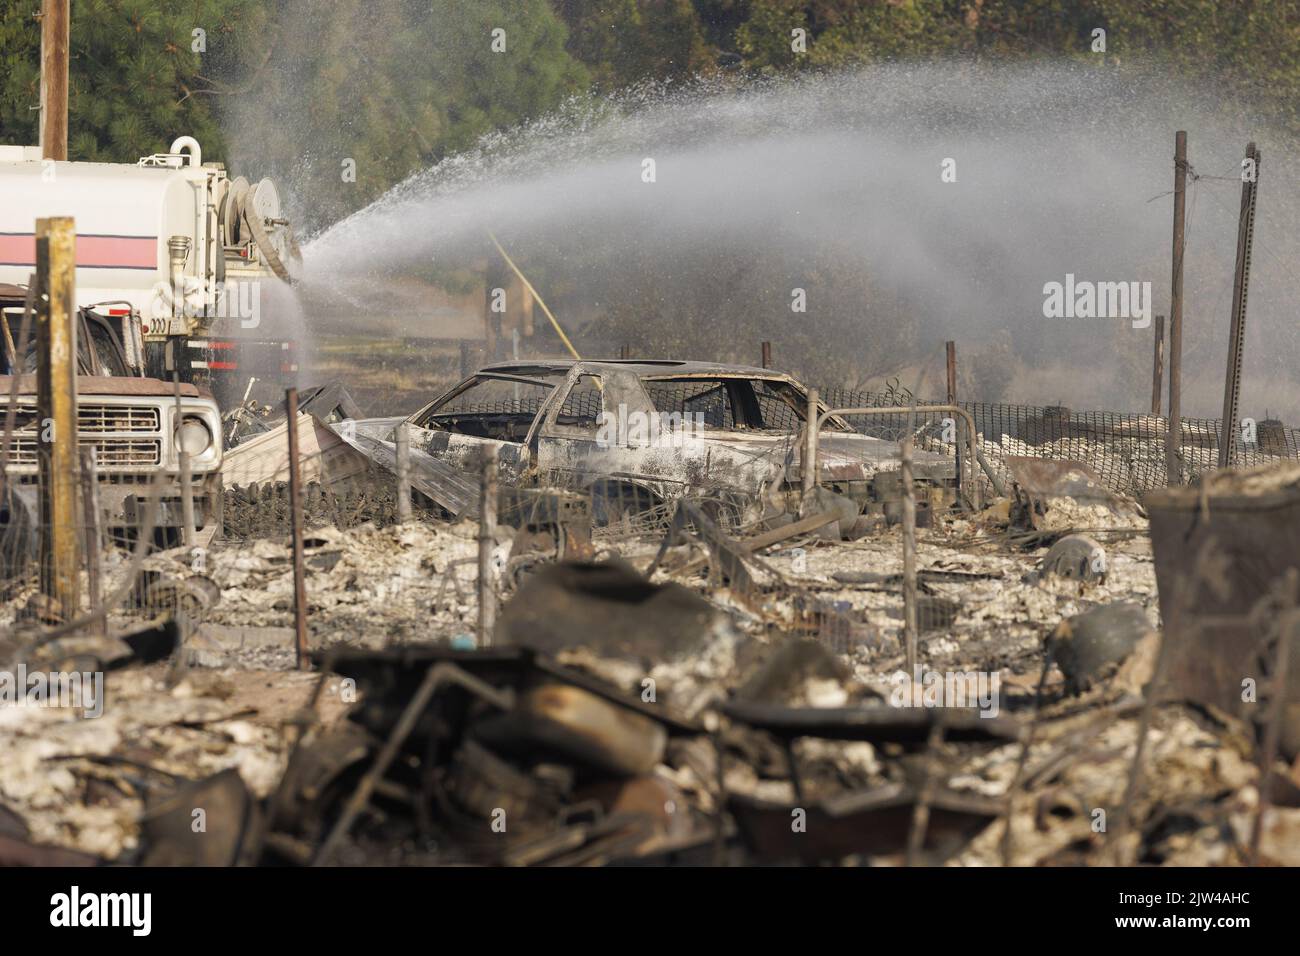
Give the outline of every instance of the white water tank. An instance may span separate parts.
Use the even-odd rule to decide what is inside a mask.
[[[201,165],[199,145],[189,136],[171,143],[171,152],[148,157],[134,165],[45,161],[36,147],[0,146],[0,283],[26,284],[35,267],[35,220],[55,216],[71,216],[76,224],[77,300],[81,306],[113,301],[127,301],[144,317],[146,334],[164,334],[158,315],[170,313],[172,280],[169,241],[179,236],[190,240],[183,272],[185,303],[191,316],[200,316],[185,332],[197,331],[216,310],[217,301],[231,279],[279,282],[260,251],[256,236],[238,238],[243,215],[259,217],[245,232],[261,234],[261,247],[280,251],[279,260],[293,261],[288,250],[296,251],[288,225],[282,220],[274,187],[266,180],[251,191],[242,179],[235,191],[220,164]],[[219,216],[228,194],[241,200]],[[235,224],[222,232],[222,214]],[[244,204],[245,193],[254,200]]]
[[[42,161],[38,150],[22,147],[0,147],[0,282],[24,284],[35,267],[35,220],[55,216],[73,216],[76,226],[77,298],[80,305],[125,298],[146,314],[156,283],[169,281],[168,238],[178,235],[191,238],[191,250],[184,274],[197,280],[204,274],[199,267],[210,251],[206,210],[208,178],[204,169]]]

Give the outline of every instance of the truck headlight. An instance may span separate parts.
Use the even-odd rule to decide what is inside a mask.
[[[186,416],[177,428],[175,434],[175,438],[178,452],[185,452],[192,458],[196,458],[204,454],[213,446],[213,435],[204,421],[198,417]]]

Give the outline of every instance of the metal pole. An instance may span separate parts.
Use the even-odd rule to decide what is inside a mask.
[[[492,553],[494,548],[498,498],[497,449],[493,447],[485,449],[482,465],[480,519],[478,547],[479,647],[491,647],[495,626],[496,604],[497,600],[495,582],[492,566]]]
[[[950,405],[956,403],[957,389],[957,371],[955,342],[950,340],[945,343],[946,353],[947,393],[947,401]]]
[[[1156,316],[1153,362],[1153,369],[1151,411],[1151,416],[1159,416],[1161,411],[1162,397],[1162,385],[1164,362],[1165,334],[1165,315]]]
[[[808,391],[808,418],[806,422],[807,432],[804,438],[803,461],[799,470],[803,485],[803,495],[806,499],[817,483],[817,430],[822,424],[817,415],[817,389],[811,387]]]
[[[938,750],[943,745],[944,727],[940,711],[935,711],[927,740],[922,781],[913,810],[905,854],[904,865],[910,867],[916,865],[920,860],[926,837],[934,794],[942,769]]]
[[[179,478],[182,501],[182,538],[184,546],[188,548],[193,547],[196,537],[194,504],[192,484],[192,469],[189,454],[182,450],[179,454]]]
[[[196,535],[195,528],[192,483],[192,470],[189,454],[178,447],[178,480],[180,488],[182,508],[182,543],[187,548],[193,547]],[[178,351],[183,346],[180,338],[172,338],[166,345],[171,354],[175,416],[177,429],[183,420],[183,411],[179,373],[180,361]]]
[[[85,538],[85,555],[86,561],[89,610],[92,615],[98,614],[101,609],[102,553],[102,540],[100,506],[98,490],[96,452],[92,446],[80,449]],[[104,619],[100,619],[94,628],[102,633],[105,625]]]
[[[484,332],[484,350],[485,362],[489,363],[495,361],[497,346],[497,321],[492,310],[494,296],[493,291],[493,279],[498,277],[498,270],[489,267],[485,275]]]
[[[460,376],[462,380],[468,377],[470,373],[470,348],[468,340],[460,339],[459,346],[460,355],[459,360]]]
[[[902,489],[904,632],[908,680],[914,679],[917,663],[918,616],[917,612],[918,598],[916,548],[916,505],[913,480],[912,441],[909,434],[900,442],[901,476]]]
[[[947,404],[955,406],[957,401],[957,365],[955,341],[950,340],[945,343],[946,359],[947,391]],[[963,467],[960,441],[954,441],[958,503],[962,501],[963,489]]]
[[[1169,344],[1169,418],[1166,437],[1166,459],[1168,483],[1173,486],[1181,483],[1181,370],[1183,272],[1187,159],[1187,133],[1179,130],[1176,134],[1172,265]]]
[[[1249,845],[1249,865],[1260,866],[1260,846],[1265,818],[1272,802],[1272,779],[1284,715],[1287,708],[1287,689],[1290,665],[1291,644],[1300,636],[1300,611],[1292,609],[1284,613],[1277,627],[1278,642],[1275,654],[1275,664],[1270,711],[1265,729],[1261,758],[1256,812],[1252,823]]]
[[[79,475],[76,386],[75,223],[71,217],[55,217],[36,221],[37,267],[40,285],[48,297],[38,301],[37,421],[43,534],[42,538],[41,591],[55,601],[58,613],[69,618],[79,612],[79,574],[81,566],[77,507]]]
[[[306,622],[307,602],[305,591],[305,564],[303,544],[303,520],[298,435],[297,431],[298,397],[296,387],[286,390],[287,433],[289,456],[289,486],[294,586],[294,598],[296,663],[299,669],[307,669],[309,653]]]
[[[763,341],[761,344],[761,367],[765,369],[772,369],[771,358],[771,341]]]
[[[1244,343],[1248,288],[1258,184],[1260,154],[1253,142],[1247,145],[1246,159],[1253,162],[1254,177],[1243,177],[1234,280],[1229,349],[1225,377],[1223,415],[1218,462],[1220,469],[1231,465],[1233,448],[1237,437],[1237,422]]]
[[[411,520],[410,454],[409,425],[404,422],[398,425],[396,432],[397,501],[397,509],[398,523],[405,524]]]
[[[67,161],[68,113],[70,0],[43,0],[41,18],[40,122],[39,142],[44,160]]]

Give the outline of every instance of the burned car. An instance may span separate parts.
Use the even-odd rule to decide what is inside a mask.
[[[808,405],[808,391],[789,375],[767,369],[670,360],[515,362],[484,367],[406,419],[412,451],[463,472],[476,470],[486,448],[495,448],[503,485],[568,489],[592,497],[595,517],[607,520],[631,509],[643,511],[686,497],[725,502],[751,520],[797,509],[802,477],[803,432]],[[819,484],[854,499],[860,510],[879,510],[898,495],[898,444],[856,432],[845,419],[832,415],[823,426],[819,443]],[[952,456],[918,450],[914,472],[922,499],[936,503],[952,503],[956,472]],[[380,419],[356,422],[356,431],[391,443],[399,419]]]

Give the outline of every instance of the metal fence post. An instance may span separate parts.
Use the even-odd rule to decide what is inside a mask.
[[[401,525],[410,521],[412,508],[411,499],[409,426],[405,421],[397,426],[396,434],[397,502],[397,520]]]
[[[900,459],[902,490],[902,521],[904,621],[904,632],[908,677],[912,681],[917,665],[917,651],[918,625],[917,604],[916,505],[913,477],[912,443],[911,436],[907,434],[900,443]]]
[[[1164,364],[1165,336],[1165,315],[1156,315],[1155,320],[1155,338],[1153,350],[1152,394],[1151,403],[1151,415],[1157,417],[1161,414],[1162,400],[1162,385]]]
[[[801,470],[802,493],[805,498],[811,493],[816,484],[817,474],[817,452],[819,421],[819,401],[818,388],[809,388],[807,393],[808,401],[808,409],[806,419],[806,441]]]
[[[80,449],[85,539],[85,551],[89,610],[92,615],[100,613],[102,596],[102,538],[96,455],[94,447]],[[105,628],[105,619],[100,618],[94,628],[102,633]]]
[[[305,563],[303,539],[303,517],[297,422],[298,414],[298,397],[296,387],[286,390],[287,433],[289,456],[289,488],[294,588],[295,643],[296,663],[299,669],[307,669],[309,653],[306,620],[307,610],[307,600],[305,592]]]
[[[1240,385],[1245,339],[1245,329],[1256,204],[1257,200],[1260,153],[1253,142],[1247,145],[1246,161],[1253,164],[1253,177],[1243,177],[1236,258],[1234,274],[1234,287],[1227,366],[1224,384],[1224,399],[1218,462],[1219,468],[1227,468],[1232,464],[1233,450],[1237,442]]]
[[[1185,207],[1187,164],[1187,133],[1179,130],[1176,134],[1172,267],[1168,365],[1169,393],[1169,412],[1166,436],[1166,458],[1168,482],[1171,486],[1181,484],[1182,461],[1181,448],[1181,374],[1183,267],[1185,230]]]
[[[947,404],[954,406],[957,404],[957,361],[955,341],[950,340],[945,343],[946,365]],[[954,444],[954,453],[956,465],[957,487],[958,498],[960,501],[965,491],[963,460],[960,440],[956,440]],[[977,484],[977,480],[974,475],[974,468],[972,463],[972,485]]]
[[[492,554],[494,549],[498,499],[498,485],[497,448],[485,449],[482,464],[480,518],[478,542],[478,561],[479,647],[488,647],[492,644],[495,622],[497,598],[494,573],[492,567]]]

